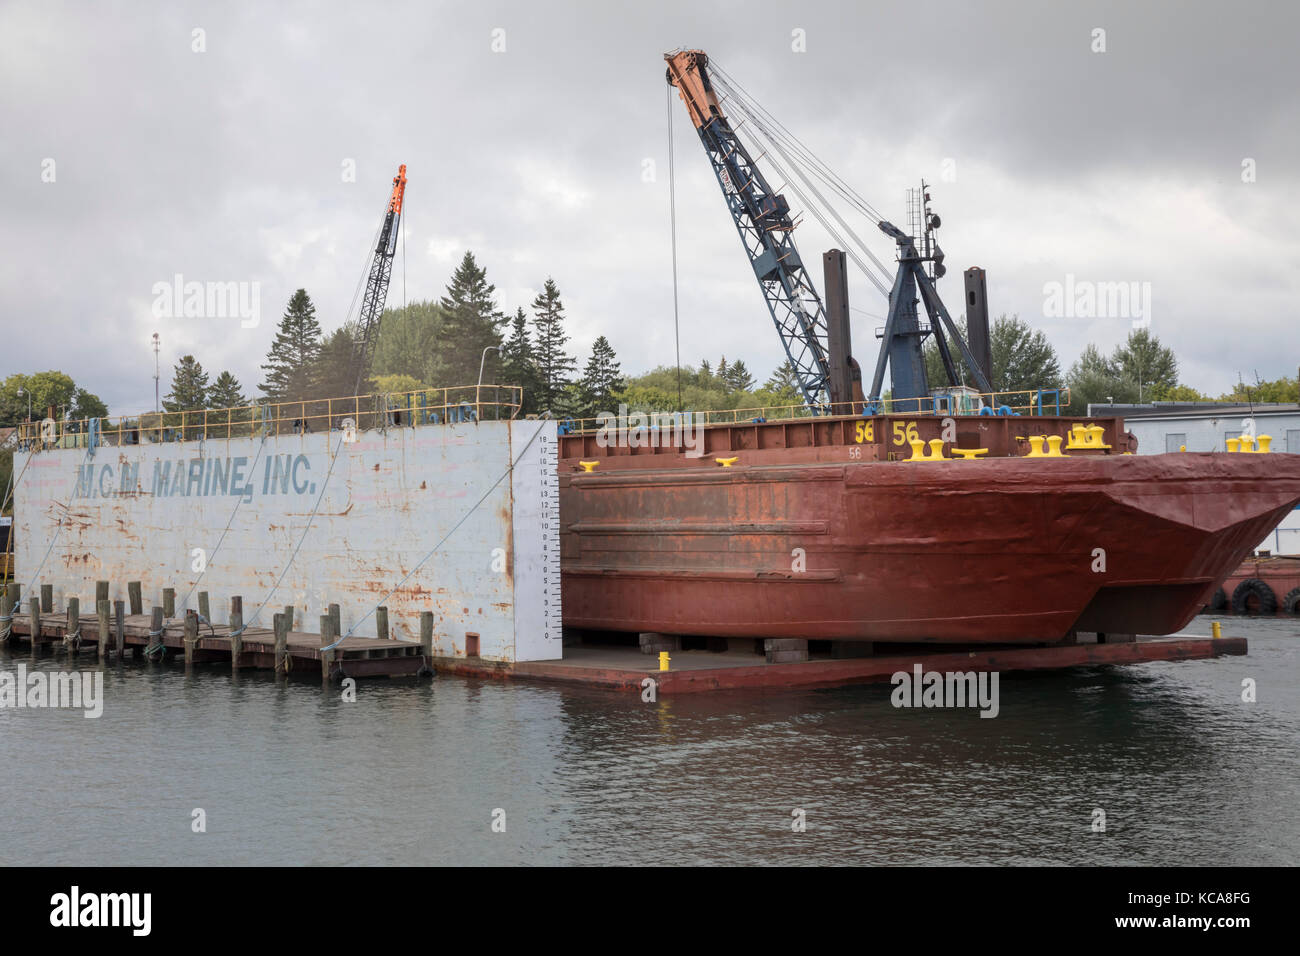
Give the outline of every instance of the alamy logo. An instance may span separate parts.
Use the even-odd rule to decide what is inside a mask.
[[[596,439],[599,448],[618,447],[643,447],[684,448],[686,457],[697,458],[704,454],[704,422],[702,416],[696,416],[691,412],[629,412],[626,404],[620,404],[618,414],[600,412],[596,417],[598,427]]]
[[[99,671],[46,672],[36,671],[28,673],[26,665],[19,663],[16,674],[0,670],[0,708],[58,708],[83,709],[85,718],[92,719],[100,717],[103,711],[103,673]]]
[[[69,893],[54,894],[51,898],[50,925],[61,928],[92,927],[131,927],[134,936],[149,936],[151,929],[151,893],[81,893],[78,886],[73,885]]]
[[[999,714],[999,672],[923,672],[921,665],[916,663],[911,674],[904,671],[894,673],[890,680],[896,687],[891,695],[891,703],[896,707],[953,708],[980,707],[980,718],[993,718]]]
[[[245,281],[209,282],[185,281],[182,274],[177,273],[170,282],[163,281],[155,282],[151,289],[153,294],[152,313],[155,318],[240,318],[241,328],[254,328],[260,323],[260,283]]]
[[[1043,315],[1049,318],[1130,318],[1134,328],[1148,328],[1151,320],[1151,282],[1121,281],[1100,282],[1078,279],[1071,273],[1066,275],[1064,283],[1052,280],[1043,285],[1044,304]]]

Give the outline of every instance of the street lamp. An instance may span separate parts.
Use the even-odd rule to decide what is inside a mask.
[[[486,355],[487,351],[496,351],[500,354],[503,353],[503,346],[488,346],[482,350],[479,376],[477,386],[481,387]]]
[[[27,421],[30,423],[32,419],[32,397],[30,392],[22,387],[17,388],[17,396],[21,398],[25,395],[28,399],[28,412]]]
[[[155,413],[158,413],[160,409],[159,390],[160,371],[159,370],[159,359],[160,339],[159,335],[156,331],[152,336],[151,340],[153,349],[155,353]]]

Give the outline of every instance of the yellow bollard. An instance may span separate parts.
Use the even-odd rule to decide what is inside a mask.
[[[1063,439],[1059,436],[1048,436],[1046,440],[1049,447],[1046,453],[1045,457],[1067,457],[1061,450],[1061,446]]]
[[[1262,434],[1258,436],[1259,449],[1257,449],[1257,453],[1267,454],[1271,452],[1271,441],[1273,440],[1272,436]]]
[[[1228,452],[1234,453],[1239,451],[1241,443],[1240,439],[1234,438],[1228,438],[1225,442]]]
[[[1033,458],[1044,457],[1046,456],[1043,450],[1044,436],[1040,435],[1034,435],[1027,437],[1032,450],[1023,457]]]
[[[665,651],[661,651],[659,654],[659,671],[668,671],[670,660],[669,652]]]
[[[717,464],[724,468],[733,466],[738,461],[738,457],[734,457],[724,458],[718,457],[714,459]]]
[[[593,472],[600,463],[598,460],[592,461],[581,460],[578,464],[582,467],[584,472],[588,473]]]
[[[1212,639],[1218,639],[1222,637],[1220,622],[1214,621],[1212,624]]]

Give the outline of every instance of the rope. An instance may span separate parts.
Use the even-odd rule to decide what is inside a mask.
[[[505,478],[512,474],[515,467],[548,423],[543,422],[524,446],[517,457],[489,488],[461,518],[407,574],[342,636],[332,644],[326,646],[321,650],[332,650],[353,634],[358,626],[367,619],[409,580],[422,565],[427,562],[492,493]]]
[[[144,653],[146,657],[151,657],[155,652],[160,651],[159,659],[165,659],[166,647],[160,638],[159,643],[146,646]],[[151,639],[156,637],[161,638],[165,631],[165,627],[158,630],[150,630],[147,636]]]

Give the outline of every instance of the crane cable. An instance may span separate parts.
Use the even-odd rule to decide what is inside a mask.
[[[667,98],[669,181],[672,264],[674,321],[677,381],[677,411],[683,411],[682,401],[679,319],[678,281],[677,268],[677,240],[675,206],[675,167],[673,133],[673,86],[667,85]]]
[[[883,217],[863,198],[755,100],[721,68],[711,61],[716,85],[735,102],[738,111],[749,125],[761,133],[775,152],[780,155],[827,212],[834,218],[886,278],[892,273],[843,219],[805,174],[805,168],[875,224],[879,224]],[[789,186],[829,233],[843,245],[847,246],[840,234],[830,227],[817,207],[792,181]],[[888,286],[879,279],[851,249],[847,253],[887,298],[889,294]],[[772,163],[786,180],[791,179],[774,159]],[[759,139],[750,134],[757,145]]]

